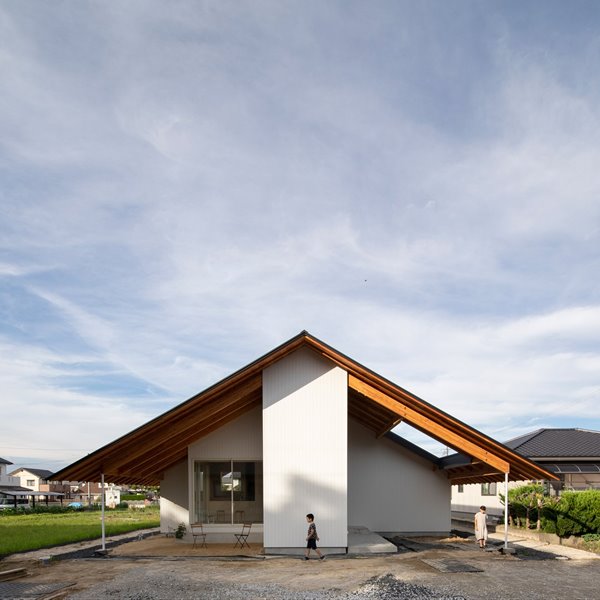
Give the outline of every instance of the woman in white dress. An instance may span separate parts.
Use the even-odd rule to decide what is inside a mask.
[[[486,507],[481,505],[479,513],[475,514],[474,519],[474,524],[475,536],[480,548],[485,548],[486,546],[488,534],[487,529],[487,520]]]

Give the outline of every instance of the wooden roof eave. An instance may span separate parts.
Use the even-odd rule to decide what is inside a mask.
[[[168,441],[170,437],[163,432],[168,428],[173,438],[201,407],[206,406],[229,394],[236,395],[236,388],[252,387],[256,379],[262,379],[262,370],[301,347],[306,346],[337,364],[348,372],[349,384],[349,412],[351,389],[377,406],[376,410],[364,406],[351,408],[358,413],[377,434],[394,422],[394,418],[401,418],[423,432],[462,452],[469,446],[469,454],[503,471],[516,470],[512,475],[527,475],[526,479],[555,479],[554,475],[511,450],[454,418],[366,368],[315,338],[306,332],[302,333],[226,378],[142,426],[56,473],[53,479],[91,481],[91,473],[101,473],[104,467],[112,464],[111,469],[127,464],[128,468],[136,462],[127,460],[130,451],[139,445],[147,446],[139,456]],[[137,474],[141,477],[155,478],[160,468],[164,468],[164,461],[150,471]],[[174,451],[168,460],[179,458],[180,454]],[[115,476],[134,477],[130,470],[127,475],[115,473]],[[231,408],[235,412],[235,402]]]
[[[427,424],[436,423],[446,428],[451,427],[453,431],[461,436],[469,444],[479,445],[494,458],[497,465],[506,467],[506,463],[510,462],[512,467],[519,466],[519,470],[528,474],[528,478],[542,478],[555,479],[555,476],[528,459],[482,433],[465,424],[372,371],[311,336],[308,343],[324,356],[335,362],[349,372],[349,381],[353,375],[356,379],[365,381],[372,388],[398,401],[415,412],[427,418]],[[465,451],[463,446],[456,446],[443,438],[439,440],[458,451]],[[426,434],[435,437],[430,430],[421,428]]]

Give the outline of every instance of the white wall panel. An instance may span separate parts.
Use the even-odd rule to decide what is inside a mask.
[[[190,460],[210,460],[229,459],[262,460],[262,408],[259,406],[213,432],[200,439],[188,447],[188,456]]]
[[[347,372],[305,348],[295,352],[263,371],[263,419],[264,517],[264,544],[267,549],[304,547],[307,527],[305,514],[314,512],[322,547],[346,548],[347,541]]]
[[[175,529],[179,523],[183,523],[187,525],[189,523],[187,462],[183,461],[170,468],[165,472],[163,480],[160,483],[160,526],[162,532],[167,532],[169,527]]]
[[[433,464],[386,438],[377,439],[374,433],[352,419],[349,423],[348,494],[348,521],[350,526],[364,526],[376,532],[418,533],[425,532],[438,533],[447,532],[451,529],[450,508],[450,485],[444,473],[431,470]]]

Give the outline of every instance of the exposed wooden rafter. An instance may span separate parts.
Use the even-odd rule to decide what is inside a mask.
[[[474,458],[471,464],[445,468],[451,483],[498,481],[509,471],[511,479],[552,479],[556,477],[536,464],[378,375],[307,333],[303,332],[277,348],[171,410],[56,473],[53,477],[58,480],[85,481],[99,481],[103,472],[106,480],[121,483],[158,484],[167,469],[186,459],[188,446],[262,403],[262,371],[299,348],[306,347],[348,372],[348,414],[380,437],[386,434],[402,420],[428,435],[457,450]]]

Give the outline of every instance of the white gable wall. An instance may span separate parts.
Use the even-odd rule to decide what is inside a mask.
[[[188,491],[187,462],[184,460],[170,468],[166,471],[160,485],[160,524],[161,532],[167,532],[171,529],[176,529],[180,523],[184,523],[187,527],[189,522],[188,501]]]
[[[188,448],[188,455],[191,469],[193,469],[193,460],[207,461],[216,460],[262,460],[262,412],[261,407],[257,407],[192,444]]]
[[[305,514],[314,512],[322,547],[330,549],[346,549],[347,542],[347,372],[305,348],[293,353],[263,371],[263,415],[264,547],[273,551],[305,547],[307,526]]]
[[[450,501],[451,491],[449,481],[442,472],[434,471],[431,463],[390,440],[385,438],[377,439],[374,433],[351,418],[349,422],[348,477],[348,521],[350,526],[364,526],[373,531],[390,534],[448,533],[451,527]]]

